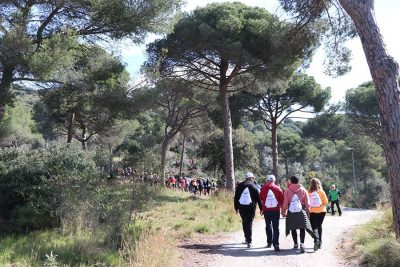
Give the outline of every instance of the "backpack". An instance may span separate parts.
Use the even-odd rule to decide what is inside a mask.
[[[243,191],[240,197],[239,202],[242,205],[249,205],[253,202],[252,201],[248,187],[246,187]]]
[[[294,194],[292,198],[291,202],[289,206],[289,211],[293,213],[296,213],[302,211],[302,205],[300,200],[297,194]]]
[[[322,201],[318,193],[318,192],[315,191],[310,194],[310,206],[314,208],[320,207],[322,205]]]
[[[278,202],[276,198],[274,193],[273,192],[271,188],[268,192],[265,202],[265,207],[268,208],[274,208],[278,207]]]

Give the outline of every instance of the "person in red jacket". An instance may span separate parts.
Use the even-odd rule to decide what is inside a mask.
[[[268,175],[267,181],[261,189],[260,194],[260,199],[262,203],[263,212],[266,225],[267,244],[267,248],[269,248],[273,245],[275,251],[280,251],[279,244],[279,229],[280,209],[283,203],[284,198],[282,189],[277,185],[275,183],[276,180],[274,175]]]

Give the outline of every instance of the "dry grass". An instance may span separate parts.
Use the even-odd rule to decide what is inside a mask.
[[[367,224],[362,226],[354,231],[353,236],[353,247],[355,251],[355,256],[358,260],[360,264],[364,264],[370,266],[381,266],[388,267],[392,266],[395,267],[400,266],[400,241],[396,239],[393,230],[393,218],[391,209],[386,209],[380,218],[374,220]]]
[[[175,242],[173,238],[164,231],[158,231],[154,232],[144,231],[137,242],[131,242],[124,239],[123,247],[120,251],[120,256],[122,260],[121,265],[125,266],[146,267],[164,267],[173,266],[176,261],[178,255],[175,246]]]

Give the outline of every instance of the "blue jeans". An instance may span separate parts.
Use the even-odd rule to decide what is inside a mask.
[[[279,226],[280,214],[279,210],[275,210],[277,211],[264,211],[264,218],[266,223],[266,227],[267,243],[270,244],[272,243],[275,246],[279,246]]]

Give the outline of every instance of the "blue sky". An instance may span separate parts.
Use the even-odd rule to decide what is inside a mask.
[[[332,102],[336,102],[344,100],[346,90],[358,86],[358,85],[371,79],[368,67],[362,47],[359,39],[356,38],[348,42],[347,46],[352,50],[352,71],[345,75],[337,78],[333,78],[328,76],[323,73],[323,62],[325,57],[322,49],[317,50],[314,56],[313,61],[307,73],[315,77],[316,81],[325,87],[331,86],[332,90]],[[400,36],[398,26],[398,18],[400,15],[400,0],[376,0],[375,7],[376,18],[388,50],[390,55],[400,62],[400,50],[399,46],[400,40]],[[130,73],[133,80],[137,79],[139,75],[139,69],[145,59],[145,45],[137,46],[125,42],[119,46],[122,50],[121,54],[122,60],[126,63],[127,69]],[[252,6],[258,6],[266,8],[271,12],[279,15],[284,13],[279,8],[276,0],[238,0]],[[225,0],[188,0],[184,10],[189,11],[200,6],[204,6],[209,3],[216,2],[228,2]],[[148,43],[155,39],[154,35],[147,38]]]

